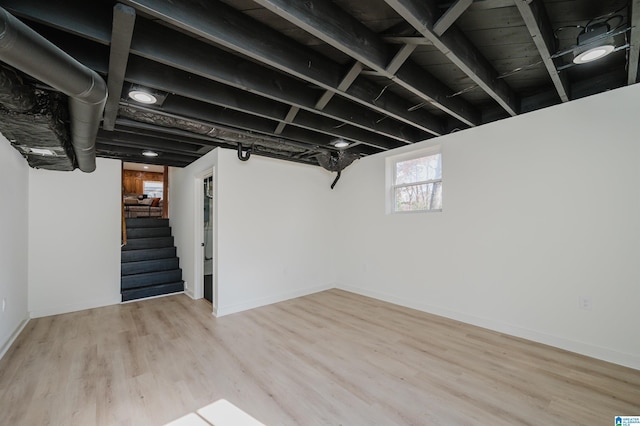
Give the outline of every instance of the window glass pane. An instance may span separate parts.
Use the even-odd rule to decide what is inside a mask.
[[[403,211],[426,210],[428,205],[430,194],[427,188],[432,185],[423,184],[419,185],[414,185],[398,188],[395,191],[395,199],[396,211]]]
[[[433,189],[431,205],[430,209],[433,210],[441,210],[442,208],[442,182],[435,182],[431,185],[433,185]]]
[[[419,158],[397,162],[395,168],[395,185],[431,180],[434,179],[441,179],[442,172],[441,167],[441,154],[436,154]]]
[[[163,182],[153,181],[143,181],[143,193],[147,195],[150,198],[163,198]]]
[[[414,185],[407,186],[395,189],[395,211],[399,212],[425,210],[438,210],[442,209],[442,186],[441,182],[434,182],[434,183]]]

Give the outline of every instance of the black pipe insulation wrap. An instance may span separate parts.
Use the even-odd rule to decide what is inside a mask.
[[[243,152],[243,148],[241,143],[237,143],[237,151],[238,159],[242,161],[248,161],[250,157],[251,153],[251,147],[247,148],[247,150]]]

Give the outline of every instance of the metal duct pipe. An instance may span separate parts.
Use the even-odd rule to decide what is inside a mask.
[[[85,172],[94,172],[96,165],[95,142],[107,96],[106,83],[98,74],[80,63],[21,22],[4,9],[0,7],[0,60],[12,66],[69,96],[69,102],[72,143],[79,169]]]

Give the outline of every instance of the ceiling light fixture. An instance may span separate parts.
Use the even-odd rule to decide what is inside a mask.
[[[577,46],[574,52],[573,64],[585,64],[603,58],[613,52],[615,48],[613,37],[606,37],[611,32],[610,27],[605,21],[587,26],[579,35],[577,39]]]
[[[128,96],[135,101],[145,104],[153,104],[157,103],[158,99],[152,94],[146,91],[138,89],[134,89],[129,92]]]
[[[56,154],[53,150],[42,148],[36,148],[30,147],[29,149],[29,153],[37,155],[46,156],[56,156]]]
[[[147,157],[157,157],[159,155],[158,153],[153,151],[148,150],[143,152],[142,151],[142,156],[143,155]]]
[[[350,144],[349,142],[344,140],[345,139],[338,139],[332,144],[337,148],[345,148],[349,146]]]

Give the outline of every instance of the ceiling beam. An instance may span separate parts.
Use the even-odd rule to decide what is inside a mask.
[[[182,97],[176,95],[167,98],[161,108],[149,106],[142,107],[134,104],[121,102],[123,106],[132,106],[141,111],[148,111],[152,113],[204,123],[213,127],[226,126],[232,130],[249,136],[253,134],[256,138],[266,137],[288,143],[313,147],[332,148],[331,142],[336,138],[324,134],[293,126],[289,126],[279,135],[275,134],[273,121],[253,116],[248,114],[209,104],[199,101]],[[363,152],[371,153],[367,146],[359,145],[353,149],[361,147]],[[378,152],[386,148],[377,148]]]
[[[296,116],[300,109],[298,107],[292,106],[291,106],[288,112],[283,121],[280,121],[277,126],[274,132],[274,133],[279,135],[283,132],[286,125],[287,124],[293,122]]]
[[[429,134],[404,123],[400,123],[394,120],[380,120],[382,116],[378,113],[340,97],[335,98],[321,109],[316,108],[320,91],[297,79],[287,76],[204,43],[196,41],[184,35],[155,24],[137,25],[131,50],[138,55],[213,80],[244,90],[333,119],[338,120],[380,135],[411,143],[428,138]],[[379,94],[381,88],[367,80],[359,80],[356,86],[347,90],[358,91],[354,96],[373,99]],[[383,96],[378,102],[384,103],[388,108],[401,109],[409,116],[407,103],[398,98]],[[343,84],[344,76],[338,84]]]
[[[264,118],[277,121],[283,125],[288,123],[305,129],[328,135],[332,138],[338,137],[384,149],[390,149],[401,146],[403,142],[374,133],[325,117],[305,111],[300,112],[298,107],[292,106],[287,110],[287,105],[197,76],[192,75],[174,68],[137,57],[131,57],[127,73],[127,81],[159,90],[171,93]],[[274,134],[281,134],[284,130],[284,125],[281,130]]]
[[[454,24],[442,36],[438,36],[433,30],[433,25],[436,21],[439,13],[436,3],[432,1],[418,0],[384,0],[390,6],[438,49],[480,87],[488,94],[506,111],[513,116],[518,114],[519,99],[515,93],[502,79],[498,79],[498,74],[488,61]]]
[[[113,22],[112,27],[108,77],[107,83],[108,95],[104,111],[103,128],[107,130],[113,130],[118,109],[119,100],[122,92],[125,74],[127,67],[130,46],[133,34],[136,16],[134,8],[118,3],[113,7]]]
[[[385,68],[385,71],[393,76],[397,72],[404,63],[408,60],[410,56],[417,47],[417,45],[413,44],[405,44],[399,49],[392,59]]]
[[[454,23],[469,7],[473,2],[473,0],[457,0],[452,4],[436,22],[433,27],[433,30],[436,35],[439,36],[443,35]]]
[[[630,0],[629,23],[631,28],[630,33],[628,64],[628,74],[627,83],[628,85],[635,84],[638,80],[638,68],[640,57],[640,0]]]
[[[388,63],[391,52],[388,45],[382,38],[332,2],[325,0],[307,0],[303,2],[296,0],[256,0],[254,1],[367,66],[377,71],[397,84],[450,115],[470,126],[478,124],[479,116],[472,106],[461,98],[451,98],[452,91],[411,60],[404,63],[415,72],[391,73],[398,64]],[[400,51],[404,54],[410,52],[408,48]],[[408,54],[406,58],[399,57],[403,62],[408,59]],[[395,66],[388,70],[389,65]]]
[[[518,9],[537,48],[544,64],[549,74],[562,102],[566,102],[570,100],[570,91],[566,73],[561,73],[557,70],[557,66],[552,56],[555,52],[557,47],[551,23],[542,0],[515,0],[515,4]]]
[[[199,157],[202,146],[185,143],[177,139],[169,140],[149,137],[144,135],[115,131],[110,131],[100,130],[97,136],[98,141],[107,143],[112,145],[133,147],[143,149],[158,150],[169,153],[190,156]]]
[[[60,3],[47,0],[2,0],[2,7],[8,10],[14,15],[28,18],[34,21],[50,25],[55,28],[105,44],[109,44],[111,40],[112,20],[104,17],[112,17],[113,9],[108,2],[86,2],[80,1],[74,2],[74,7],[61,7]]]
[[[131,46],[131,53],[213,80],[244,90],[359,127],[368,131],[410,143],[427,139],[430,134],[404,123],[393,120],[383,120],[379,112],[355,104],[341,97],[335,98],[325,107],[320,110],[315,108],[320,91],[299,80],[241,58],[163,26],[143,20],[138,20]],[[91,13],[91,8],[81,7],[72,11],[71,18],[47,0],[35,0],[28,2],[20,0],[5,0],[11,4],[13,13],[80,37],[108,46],[111,39],[109,29],[102,28],[103,21],[97,13]],[[425,116],[415,112],[406,112],[411,105],[386,93],[376,102],[390,109],[403,110],[407,117],[418,122],[424,121]],[[373,99],[380,93],[381,88],[367,80],[359,80],[352,96]],[[444,127],[443,123],[436,124],[435,119],[427,117],[435,127]],[[70,44],[64,48],[79,52],[83,52]]]
[[[390,35],[381,37],[388,43],[393,44],[409,44],[418,46],[421,45],[427,45],[429,46],[434,44],[422,36],[394,36]]]
[[[115,131],[125,133],[140,135],[163,140],[176,141],[187,144],[196,145],[200,148],[206,146],[210,147],[225,146],[229,146],[230,143],[225,144],[209,136],[194,133],[181,130],[158,126],[140,122],[136,122],[132,120],[119,118],[116,122],[116,126]]]
[[[361,73],[363,69],[363,65],[359,62],[357,60],[347,72],[338,85],[338,89],[341,91],[346,91]],[[315,106],[316,109],[320,110],[324,109],[329,102],[333,97],[336,92],[328,90],[320,97]]]
[[[134,155],[138,155],[141,161],[147,157],[142,156],[142,152],[145,150],[152,150],[157,152],[161,155],[157,159],[161,156],[164,157],[169,157],[174,160],[181,162],[191,162],[200,157],[201,157],[201,154],[193,153],[194,154],[166,152],[159,147],[155,146],[151,143],[154,141],[149,141],[149,144],[141,143],[134,143],[130,145],[121,140],[114,140],[103,138],[97,138],[97,147],[101,146],[106,148],[108,146],[110,150],[120,152],[124,154]]]
[[[423,110],[417,115],[410,112],[408,102],[397,95],[387,91],[383,100],[378,96],[370,97],[370,88],[360,83],[362,79],[357,79],[346,93],[339,91],[337,87],[342,77],[342,65],[289,38],[273,29],[218,1],[198,2],[167,2],[163,0],[124,0],[139,11],[189,33],[220,45],[274,68],[316,85],[323,89],[335,91],[353,101],[400,121],[420,129],[433,135],[442,135],[443,125],[440,120]]]
[[[234,148],[238,141],[246,141],[251,138],[273,143],[283,143],[314,151],[316,147],[303,143],[285,140],[280,137],[259,136],[254,133],[218,125],[214,125],[216,130],[221,130],[221,134],[214,130],[213,135],[196,133],[176,128],[167,127],[140,121],[136,121],[126,118],[118,118],[116,130],[120,132],[142,135],[152,138],[156,138],[170,140],[176,139],[183,142],[210,148],[219,147]],[[360,154],[368,155],[380,152],[380,150],[364,145],[355,145],[348,151]],[[150,112],[162,116],[176,118],[176,115],[157,110],[152,110],[144,107],[141,111]],[[213,124],[198,120],[187,120],[194,123],[212,127],[214,126]]]
[[[256,117],[245,113],[224,108],[191,99],[178,96],[172,96],[167,98],[161,108],[148,108],[151,109],[169,113],[175,116],[188,117],[209,123],[214,126],[218,123],[227,126],[270,136],[283,138],[301,142],[314,146],[325,146],[330,144],[332,137],[304,129],[291,126],[285,129],[281,135],[274,134],[275,125],[272,120]]]

